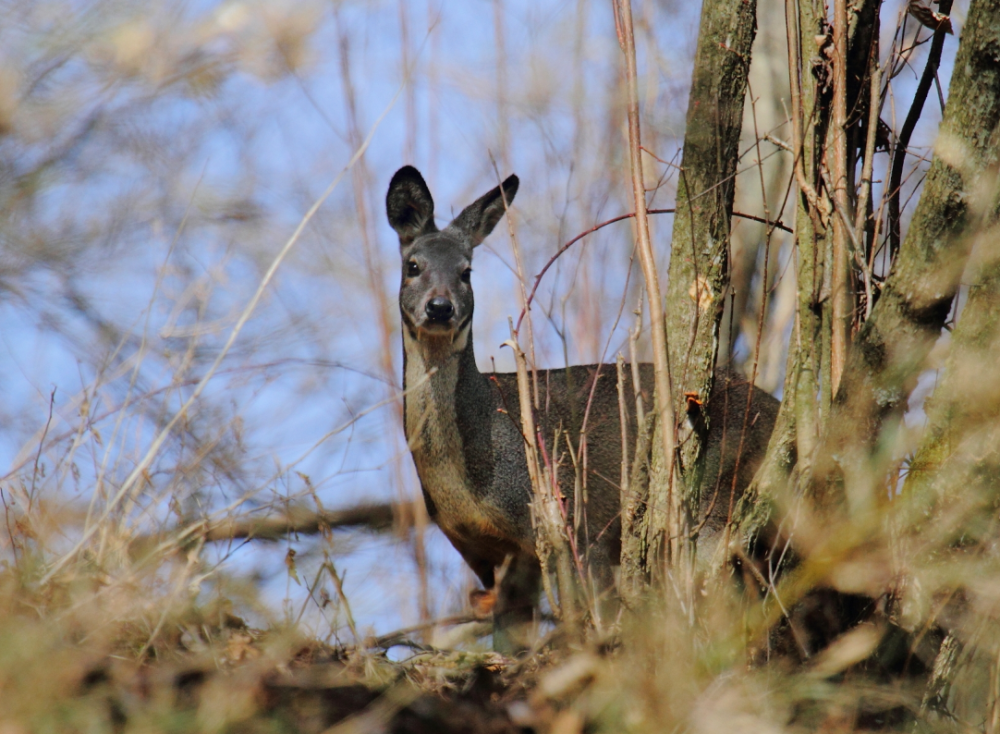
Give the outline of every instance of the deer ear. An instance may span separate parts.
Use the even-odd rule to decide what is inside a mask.
[[[430,192],[423,178],[417,169],[411,166],[404,166],[395,173],[390,183],[386,198],[386,206],[389,223],[398,234],[401,245],[407,245],[422,234],[437,231],[434,221],[434,203]]]
[[[513,200],[519,185],[519,180],[516,175],[511,175],[501,184],[464,209],[449,226],[462,232],[470,238],[473,247],[477,246],[490,234]]]

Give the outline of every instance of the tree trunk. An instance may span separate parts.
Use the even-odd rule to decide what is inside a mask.
[[[939,384],[925,406],[929,425],[911,463],[903,493],[908,522],[909,547],[927,545],[948,551],[939,555],[939,563],[949,563],[955,571],[943,577],[957,577],[962,564],[971,565],[979,558],[993,556],[998,530],[996,515],[1000,469],[1000,365],[996,359],[1000,345],[1000,252],[996,246],[1000,232],[996,226],[984,230],[977,241],[968,300],[952,335],[948,359]],[[996,691],[999,685],[996,650],[981,642],[975,614],[968,614],[971,604],[965,599],[940,615],[948,635],[938,654],[924,697],[923,707],[966,721],[986,716],[988,731],[997,731],[1000,720]],[[962,686],[962,680],[992,681],[986,692],[976,686]],[[926,628],[943,623],[938,617],[912,620]],[[995,211],[997,187],[994,178],[992,202],[980,201]],[[939,593],[949,594],[953,581],[943,583]]]
[[[831,125],[831,100],[823,98],[820,81],[830,74],[831,64],[807,52],[826,36],[826,16],[822,5],[811,0],[786,0],[785,7],[790,81],[794,172],[797,185],[795,250],[798,294],[795,326],[791,336],[781,408],[765,460],[736,512],[736,520],[749,542],[770,519],[773,502],[786,503],[791,473],[808,473],[824,420],[829,417],[833,361],[833,307],[827,247],[832,221],[841,215],[834,207],[823,173],[824,152],[838,135]],[[844,87],[849,127],[859,119],[866,120],[869,101],[865,97],[873,53],[876,58],[879,0],[865,0],[858,8],[848,8],[846,69],[835,81]],[[861,136],[840,141],[841,153],[848,160],[847,199],[853,202],[852,152],[865,143],[868,124],[860,127]]]
[[[756,1],[707,0],[703,6],[686,125],[681,169],[678,174],[678,189],[666,301],[667,343],[675,411],[684,411],[686,393],[704,401],[710,393],[719,340],[719,326],[724,304],[722,295],[727,284],[730,234],[735,175],[751,49],[756,30]],[[662,441],[654,440],[648,509],[643,528],[646,537],[647,569],[661,568],[661,552],[674,564],[687,556],[686,541],[700,496],[702,435],[690,435],[679,452],[677,469],[671,477],[672,458],[662,454]],[[657,423],[655,432],[676,430],[676,426]]]

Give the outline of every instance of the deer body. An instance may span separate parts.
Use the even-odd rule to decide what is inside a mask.
[[[502,628],[504,614],[511,620],[529,619],[540,573],[529,507],[533,494],[525,456],[515,373],[482,374],[476,366],[472,335],[473,295],[471,285],[472,251],[492,230],[517,192],[518,180],[513,176],[465,209],[446,229],[438,230],[433,219],[433,200],[420,174],[410,166],[397,171],[387,193],[387,216],[400,238],[403,267],[400,297],[404,350],[405,430],[429,513],[488,590],[495,586],[495,570],[507,561],[510,565],[497,592],[496,624]],[[615,365],[590,365],[538,371],[538,430],[557,469],[571,522],[580,529],[583,551],[605,568],[617,562],[620,551],[620,477],[622,437]],[[730,508],[734,473],[738,493],[748,484],[766,448],[779,402],[754,387],[742,455],[738,451],[750,385],[726,374],[719,377],[708,401],[709,428],[702,508],[706,514],[705,530],[713,531],[725,524]],[[585,497],[574,497],[577,476],[564,448],[569,440],[585,470]],[[640,364],[641,394],[647,411],[652,410],[653,366]],[[634,400],[628,400],[626,416],[629,446],[634,448],[637,431]],[[626,395],[634,394],[630,374],[626,381]],[[557,440],[560,451],[551,456]],[[573,517],[579,507],[583,517]]]
[[[476,367],[470,332],[463,349],[452,357],[428,340],[421,342],[404,328],[405,362],[405,424],[407,439],[422,485],[429,513],[488,588],[493,587],[493,568],[502,564],[507,554],[524,555],[534,553],[527,497],[522,505],[509,489],[517,488],[517,496],[528,477],[521,437],[509,419],[498,420],[496,391]]]

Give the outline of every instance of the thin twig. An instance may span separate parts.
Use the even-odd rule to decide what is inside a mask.
[[[604,221],[580,233],[562,245],[546,263],[536,276],[535,281],[526,301],[527,307],[532,303],[539,285],[543,277],[555,262],[571,247],[585,237],[609,225],[635,217],[635,212],[630,212]],[[793,233],[792,229],[780,221],[773,221],[768,218],[733,211],[733,216],[767,225],[772,228],[776,228],[788,233]],[[662,208],[658,209],[647,209],[646,214],[673,214],[676,210],[672,208]],[[526,312],[523,308],[515,328],[519,329]]]
[[[900,246],[900,192],[905,159],[910,139],[921,116],[925,102],[940,65],[944,41],[947,34],[946,24],[941,24],[934,32],[927,61],[915,92],[913,101],[898,135],[892,158],[892,163],[887,191],[889,198],[888,206],[889,256],[894,260]],[[939,14],[946,16],[951,12],[952,0],[941,0],[939,4]]]
[[[827,154],[831,158],[832,199],[837,210],[842,214],[848,211],[847,170],[847,50],[848,21],[847,0],[834,0],[833,55],[833,109],[830,144]],[[852,223],[842,216],[832,219],[832,247],[831,298],[832,302],[831,347],[831,390],[836,393],[846,360],[850,323],[853,313],[850,300],[847,236]]]
[[[380,647],[384,648],[391,647],[415,633],[445,626],[454,626],[484,621],[475,615],[464,614],[451,616],[425,622],[398,630],[381,636],[366,645],[370,647]]]
[[[811,217],[817,217],[820,211],[819,198],[815,189],[806,178],[803,158],[804,144],[800,65],[802,56],[800,46],[800,36],[797,0],[785,0],[786,28],[789,62],[791,102],[792,106],[791,116],[792,120],[794,159],[793,165],[797,184],[807,200]],[[816,227],[817,231],[822,228]]]
[[[18,547],[17,541],[15,540],[11,526],[10,517],[10,510],[2,487],[0,487],[0,501],[4,505],[6,527],[11,546],[15,570],[19,570]]]
[[[860,241],[867,219],[867,213],[871,194],[874,160],[881,94],[881,71],[876,47],[870,57],[870,94],[865,147],[860,189],[854,224],[855,237]],[[870,316],[872,305],[871,285],[869,277],[866,288],[865,321]],[[870,260],[863,255],[866,265],[866,274],[870,274]],[[869,247],[874,251],[875,241],[869,241]]]
[[[628,132],[631,176],[640,262],[645,280],[649,309],[654,371],[654,400],[664,460],[667,464],[667,477],[672,477],[674,469],[676,423],[674,414],[662,298],[658,278],[655,256],[650,239],[643,178],[636,56],[632,17],[631,0],[617,0],[624,47],[626,81],[628,96]]]
[[[628,419],[626,403],[625,386],[624,357],[620,352],[616,360],[617,388],[618,395],[621,441],[621,459],[620,480],[621,492],[623,496],[627,496],[629,492],[629,470],[628,466],[629,456],[628,427]]]
[[[348,624],[356,643],[361,639],[358,632],[353,614],[347,597],[343,588],[343,577],[337,571],[332,561],[326,560],[325,566],[332,579],[339,598],[344,607],[345,612]]]
[[[40,458],[42,453],[44,442],[51,425],[54,407],[54,401],[56,393],[56,389],[54,386],[50,394],[48,414],[46,423],[40,440],[33,467],[31,488],[28,494],[27,512],[31,513],[34,495],[36,487],[36,483],[39,471]]]

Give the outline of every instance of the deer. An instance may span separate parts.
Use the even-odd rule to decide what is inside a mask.
[[[464,209],[442,230],[435,223],[433,197],[420,172],[405,165],[391,178],[386,197],[387,217],[399,239],[402,269],[399,295],[403,348],[404,432],[417,472],[428,513],[481,582],[492,604],[495,649],[508,653],[524,649],[525,631],[536,611],[541,574],[530,510],[532,489],[521,426],[516,373],[483,373],[477,367],[472,332],[474,305],[471,268],[474,251],[493,230],[518,192],[519,180],[514,174]],[[585,517],[581,519],[592,565],[605,570],[618,562],[621,545],[621,490],[616,482],[622,462],[622,430],[616,364],[593,364],[536,371],[539,432],[543,436],[560,429],[567,437],[580,437],[586,423],[587,467]],[[726,525],[734,496],[737,500],[751,480],[766,450],[780,403],[771,395],[728,373],[719,375],[703,409],[707,415],[704,485],[717,491],[703,492],[701,532],[710,535]],[[641,399],[648,414],[653,408],[653,366],[641,363],[638,369]],[[563,472],[559,481],[569,515],[576,505],[573,472]],[[634,447],[638,428],[635,401],[629,400],[624,412],[629,445]],[[626,394],[633,395],[632,378],[626,374]],[[604,584],[614,583],[611,576],[603,572]]]

